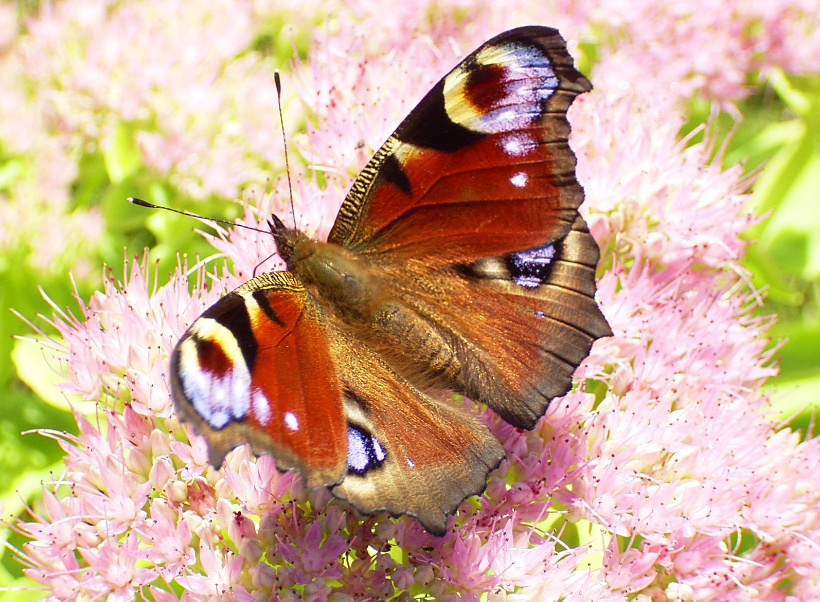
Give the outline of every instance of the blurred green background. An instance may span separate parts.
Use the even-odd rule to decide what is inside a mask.
[[[74,184],[63,216],[45,211],[39,229],[61,231],[61,237],[71,242],[74,217],[92,209],[102,219],[102,235],[92,244],[68,245],[45,265],[37,259],[37,243],[20,236],[12,244],[0,245],[0,401],[0,499],[4,521],[25,512],[25,504],[36,505],[41,480],[62,473],[62,451],[53,440],[28,431],[44,428],[74,432],[76,428],[66,399],[52,385],[59,380],[59,368],[31,338],[32,328],[9,310],[13,308],[50,335],[55,333],[37,314],[49,316],[54,312],[39,291],[44,289],[56,307],[78,309],[73,286],[84,301],[101,285],[102,265],[112,266],[114,278],[121,278],[123,259],[150,249],[162,284],[175,267],[178,253],[205,257],[213,253],[187,218],[166,212],[153,212],[125,203],[127,196],[139,196],[158,203],[229,219],[237,216],[241,207],[233,199],[213,194],[192,196],[142,163],[136,133],[144,124],[116,116],[106,126],[106,144],[80,145]],[[764,218],[745,233],[750,242],[744,264],[765,301],[753,313],[778,317],[770,332],[781,372],[767,384],[772,392],[772,418],[813,437],[813,414],[820,398],[820,76],[790,76],[780,71],[747,75],[752,93],[729,110],[717,110],[713,102],[695,97],[688,105],[689,120],[680,135],[703,129],[726,151],[714,158],[727,166],[742,163],[747,173],[756,174],[749,208]],[[0,203],[7,203],[20,184],[41,177],[31,155],[17,151],[0,138]],[[277,46],[285,15],[278,21],[263,24],[251,46],[277,66],[285,66],[294,54],[307,51],[306,37],[292,36]],[[0,549],[0,586],[26,585],[11,548]],[[21,539],[3,523],[1,537],[13,548],[22,545]],[[39,592],[14,592],[9,600],[39,599]],[[22,6],[21,13],[37,11],[37,5]],[[1,226],[10,230],[16,225],[8,221]]]

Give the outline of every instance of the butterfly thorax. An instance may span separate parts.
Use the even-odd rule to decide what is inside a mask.
[[[333,306],[336,310],[354,318],[366,319],[371,316],[378,302],[378,287],[365,259],[353,252],[337,244],[316,241],[298,230],[276,230],[274,235],[279,245],[280,252],[290,271],[294,272],[310,292],[312,297],[321,303]]]

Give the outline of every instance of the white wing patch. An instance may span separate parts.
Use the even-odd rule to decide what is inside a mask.
[[[526,186],[528,179],[527,174],[523,172],[519,172],[510,178],[510,181],[515,187],[522,188]]]
[[[259,389],[255,389],[252,395],[254,415],[262,426],[266,426],[269,424],[271,417],[270,402],[263,392]]]
[[[297,431],[299,428],[299,423],[298,419],[294,413],[290,412],[286,412],[284,416],[284,421],[288,429],[292,431]]]
[[[524,129],[541,117],[541,105],[558,89],[559,81],[552,65],[542,49],[520,43],[512,42],[505,45],[487,47],[474,57],[478,67],[470,63],[460,65],[446,77],[444,84],[445,111],[452,121],[475,132],[492,134]],[[500,81],[501,93],[495,94],[493,107],[477,107],[470,100],[471,75],[483,68],[501,73]]]
[[[499,139],[499,144],[505,153],[510,156],[515,157],[523,156],[533,151],[537,147],[537,143],[531,135],[521,132],[510,132]]]
[[[245,419],[251,407],[251,378],[240,349],[235,338],[228,329],[212,319],[200,318],[195,322],[186,338],[179,344],[179,378],[185,397],[190,400],[196,412],[215,430],[223,428],[231,421]],[[207,341],[209,344],[218,346],[230,363],[231,369],[217,375],[201,366],[196,339]],[[254,398],[254,411],[260,403]]]
[[[349,471],[359,475],[363,475],[368,471],[381,465],[386,460],[386,454],[378,438],[360,427],[348,423],[348,440],[347,463]]]

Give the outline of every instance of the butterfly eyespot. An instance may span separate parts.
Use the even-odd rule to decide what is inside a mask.
[[[535,288],[545,283],[549,277],[555,257],[555,248],[551,243],[543,246],[508,255],[506,263],[512,280],[515,284],[528,288]]]
[[[540,49],[518,42],[495,46],[489,46],[474,55],[472,62],[466,61],[445,78],[445,89],[448,93],[445,98],[447,115],[455,122],[470,130],[487,134],[498,133],[523,129],[540,118],[543,106],[558,89],[560,82],[550,58]]]
[[[382,465],[387,457],[381,444],[377,438],[362,428],[351,424],[348,427],[348,442],[347,463],[348,471],[358,475],[363,475],[369,471]]]
[[[231,371],[234,363],[224,346],[215,338],[205,338],[195,337],[194,339],[196,346],[196,355],[200,368],[205,371],[218,377]]]
[[[200,318],[178,346],[172,368],[181,387],[181,393],[189,400],[194,410],[212,429],[219,430],[225,428],[231,421],[242,420],[246,417],[250,403],[250,375],[242,359],[242,354],[230,332],[208,318]]]

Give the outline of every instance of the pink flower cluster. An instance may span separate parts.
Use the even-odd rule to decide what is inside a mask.
[[[745,97],[755,82],[750,76],[759,72],[765,73],[775,68],[798,73],[820,70],[820,32],[817,27],[819,17],[813,0],[799,0],[792,2],[753,2],[734,0],[716,5],[706,0],[688,0],[684,2],[660,3],[647,0],[624,2],[600,2],[596,0],[563,3],[566,10],[589,25],[603,45],[597,84],[615,87],[629,87],[642,94],[650,94],[658,101],[666,98],[687,99],[694,93],[726,103]]]
[[[373,150],[434,81],[475,43],[522,22],[549,22],[577,40],[587,19],[602,30],[623,32],[591,74],[597,89],[577,101],[571,113],[579,177],[588,192],[584,212],[603,250],[599,300],[616,336],[599,341],[577,373],[578,390],[554,402],[534,431],[519,432],[484,411],[484,419],[505,447],[509,458],[491,475],[485,495],[465,501],[448,536],[435,539],[410,518],[360,517],[324,490],[306,491],[294,474],[278,474],[270,458],[252,458],[244,446],[229,455],[221,471],[208,466],[204,442],[176,420],[169,397],[167,359],[179,335],[207,306],[246,278],[273,250],[270,238],[238,229],[212,241],[236,265],[233,272],[181,267],[167,286],[152,285],[149,265],[134,259],[119,283],[108,277],[77,318],[56,308],[54,323],[64,340],[53,343],[65,364],[66,390],[100,403],[92,420],[77,412],[80,436],[45,432],[61,441],[66,454],[66,472],[44,487],[44,505],[16,527],[30,539],[20,554],[30,576],[48,590],[48,600],[312,600],[436,599],[441,600],[810,600],[820,597],[820,446],[769,421],[761,384],[775,372],[764,349],[767,324],[748,315],[753,297],[738,262],[744,250],[739,234],[753,219],[743,213],[745,182],[738,168],[723,171],[711,161],[708,144],[687,146],[675,137],[682,120],[674,102],[659,102],[646,88],[610,82],[631,81],[628,70],[649,80],[665,72],[722,101],[743,94],[731,69],[711,69],[707,78],[694,77],[703,64],[686,61],[712,37],[794,69],[816,68],[800,43],[817,49],[816,28],[777,40],[770,28],[751,47],[779,47],[780,55],[748,50],[749,23],[779,23],[788,32],[810,8],[784,2],[743,20],[749,11],[645,3],[634,14],[611,3],[552,13],[528,3],[439,3],[385,11],[381,4],[364,2],[339,9],[335,33],[319,34],[306,62],[295,65],[286,117],[310,115],[306,133],[293,140],[321,177],[303,178],[304,167],[294,167],[297,223],[312,234],[326,235],[351,179]],[[278,169],[282,164],[264,59],[252,53],[231,61],[252,42],[253,16],[274,10],[251,2],[208,8],[198,2],[102,4],[69,0],[32,22],[28,51],[40,77],[54,80],[54,107],[87,106],[75,122],[59,113],[71,134],[103,138],[107,122],[118,114],[141,120],[146,109],[162,126],[139,137],[144,160],[189,194],[233,194],[266,163]],[[102,47],[93,60],[54,62],[71,29],[91,33],[84,44]],[[286,219],[284,186],[280,181],[270,197],[252,199],[243,221],[259,226],[272,209]],[[170,57],[183,61],[191,51],[189,67],[169,72]],[[124,65],[108,87],[99,74]],[[433,27],[426,27],[427,9],[443,12]],[[746,58],[741,71],[767,66]],[[155,38],[146,35],[145,22],[155,23]],[[161,24],[170,15],[185,28]]]

